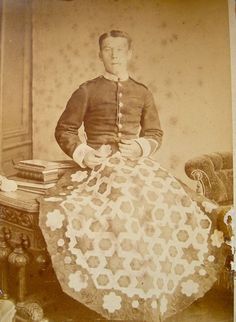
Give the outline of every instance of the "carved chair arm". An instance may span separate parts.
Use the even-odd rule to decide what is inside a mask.
[[[197,181],[197,192],[202,194],[208,198],[215,201],[220,204],[228,204],[232,203],[233,182],[233,174],[232,153],[212,153],[193,158],[187,161],[185,165],[185,171],[189,178]]]

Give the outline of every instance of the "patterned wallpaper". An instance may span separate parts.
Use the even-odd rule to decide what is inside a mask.
[[[228,151],[232,150],[231,125],[230,69],[229,53],[227,0],[216,0],[148,0],[88,0],[84,1],[34,0],[33,5],[33,140],[34,158],[58,159],[66,158],[54,139],[54,127],[72,92],[84,81],[97,77],[103,70],[102,64],[98,58],[98,38],[101,33],[114,29],[126,30],[133,37],[133,58],[130,68],[131,76],[147,85],[153,92],[159,111],[164,135],[163,144],[156,157],[162,165],[185,182],[191,184],[184,173],[184,162],[192,157],[204,153],[218,151]]]

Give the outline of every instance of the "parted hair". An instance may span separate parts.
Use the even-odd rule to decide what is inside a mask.
[[[120,30],[111,30],[111,31],[104,33],[99,37],[99,45],[100,51],[102,47],[102,43],[106,38],[111,37],[122,37],[127,39],[129,48],[130,50],[131,46],[132,40],[128,33],[125,32]]]

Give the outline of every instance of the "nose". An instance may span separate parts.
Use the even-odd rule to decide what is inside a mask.
[[[117,56],[117,51],[113,49],[112,52],[112,58],[117,58],[118,54]]]

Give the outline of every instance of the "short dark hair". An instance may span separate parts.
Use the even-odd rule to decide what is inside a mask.
[[[100,51],[102,47],[102,43],[106,38],[111,37],[122,37],[126,39],[127,39],[129,48],[130,50],[131,46],[132,40],[128,33],[124,32],[125,31],[116,30],[112,30],[109,32],[103,33],[99,38],[99,45]]]

